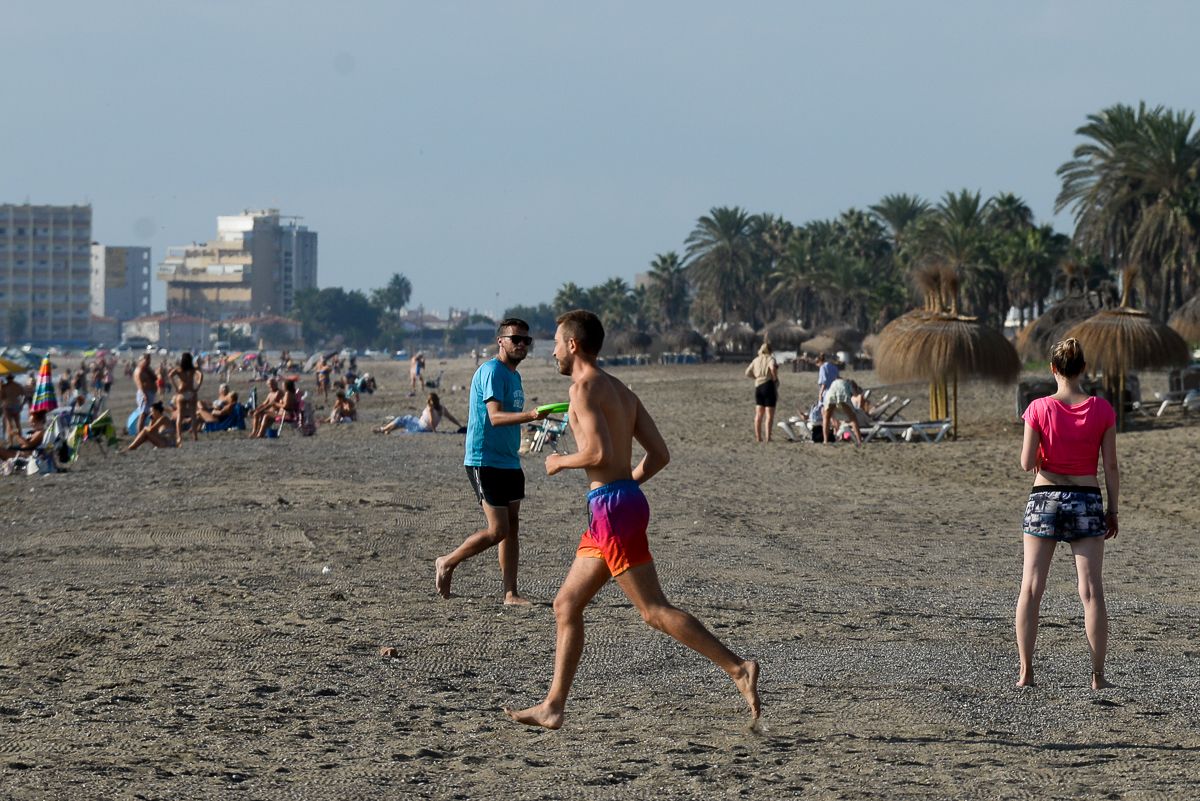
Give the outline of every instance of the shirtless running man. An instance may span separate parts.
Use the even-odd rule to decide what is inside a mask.
[[[752,719],[760,716],[760,701],[757,690],[759,664],[733,654],[691,615],[672,606],[664,596],[646,540],[649,508],[640,486],[669,463],[669,449],[637,395],[595,365],[604,338],[603,325],[593,313],[577,309],[558,317],[554,353],[560,373],[571,377],[569,419],[579,452],[568,455],[551,454],[545,461],[548,476],[566,469],[584,468],[590,482],[588,530],[583,536],[575,559],[553,603],[557,626],[556,652],[553,681],[544,702],[521,711],[504,710],[516,722],[557,730],[562,724],[566,699],[582,654],[584,630],[582,612],[590,600],[612,576],[648,624],[710,659],[729,675],[749,705]],[[640,463],[631,471],[632,444],[634,438],[647,451]]]

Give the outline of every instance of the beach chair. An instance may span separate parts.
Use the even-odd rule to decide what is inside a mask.
[[[316,432],[316,424],[309,398],[308,392],[302,392],[298,398],[296,411],[289,413],[282,413],[277,416],[275,426],[267,436],[278,437],[285,427],[291,427],[303,436],[313,436]]]
[[[911,423],[902,436],[906,442],[923,442],[932,444],[942,442],[952,427],[952,421],[948,419]]]
[[[534,432],[529,451],[533,453],[540,453],[548,443],[555,453],[566,453],[566,443],[562,441],[568,429],[569,423],[567,418],[558,418],[549,416],[529,426]]]
[[[102,453],[107,456],[107,447],[116,447],[119,443],[114,423],[108,410],[104,410],[91,421],[72,426],[65,434],[68,456],[67,462],[72,463],[77,460],[86,442],[93,442]]]

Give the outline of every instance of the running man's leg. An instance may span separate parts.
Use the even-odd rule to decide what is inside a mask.
[[[565,703],[582,654],[584,639],[583,611],[588,603],[610,578],[610,573],[604,561],[598,558],[577,556],[574,561],[553,603],[556,621],[556,648],[553,680],[546,697],[540,704],[520,711],[504,710],[511,719],[520,723],[556,729],[562,725]]]
[[[509,516],[507,507],[493,507],[485,502],[480,504],[484,512],[488,527],[478,531],[467,537],[454,551],[435,560],[435,584],[438,592],[445,598],[449,598],[452,572],[459,563],[503,541],[509,534]]]
[[[1108,633],[1108,619],[1102,577],[1104,537],[1096,536],[1077,540],[1071,543],[1078,576],[1078,588],[1085,615],[1085,626],[1092,664],[1092,689],[1101,689],[1112,686],[1105,678],[1105,667]]]
[[[1057,543],[1055,539],[1024,535],[1024,558],[1022,582],[1015,613],[1015,627],[1020,665],[1018,687],[1030,686],[1034,684],[1032,663],[1036,639],[1040,606],[1050,565]]]
[[[742,659],[727,648],[692,615],[671,605],[663,594],[653,561],[632,568],[615,577],[615,581],[634,604],[647,624],[667,634],[710,660],[720,667],[731,677],[748,704],[753,718],[760,716],[760,700],[757,692],[758,664],[754,661]]]
[[[518,592],[517,581],[519,558],[519,519],[520,501],[514,501],[507,506],[508,535],[498,543],[498,557],[501,570],[504,592],[504,604],[509,605],[530,606],[529,601],[520,596]]]

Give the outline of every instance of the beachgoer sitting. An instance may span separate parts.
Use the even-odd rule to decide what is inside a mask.
[[[447,419],[461,428],[463,424],[450,413],[441,403],[437,393],[429,393],[426,406],[420,416],[404,415],[397,417],[379,429],[375,429],[376,433],[388,434],[397,429],[402,429],[409,433],[426,433],[435,432],[442,419]]]
[[[353,422],[357,419],[356,404],[351,398],[348,398],[344,390],[339,389],[335,395],[334,405],[329,418],[329,423],[334,424],[344,422]]]
[[[207,409],[202,405],[198,412],[200,419],[206,423],[215,423],[223,421],[233,414],[238,403],[238,392],[228,393],[223,399],[220,398]],[[221,386],[227,389],[227,385]]]
[[[144,427],[137,434],[125,451],[131,451],[136,449],[144,443],[148,442],[156,448],[166,448],[175,446],[174,437],[168,439],[165,433],[172,423],[172,417],[167,414],[162,401],[157,401],[150,406],[150,416]]]
[[[229,386],[227,383],[221,383],[218,388],[218,397],[211,403],[201,400],[198,403],[200,410],[211,413],[219,412],[231,403],[230,397]]]
[[[272,377],[267,380],[268,392],[263,400],[255,405],[252,415],[250,428],[251,432],[250,436],[254,436],[253,432],[257,431],[260,421],[268,417],[277,410],[277,404],[282,397],[283,393],[276,378]]]
[[[256,426],[250,437],[255,438],[262,438],[266,436],[266,430],[269,424],[280,416],[286,417],[295,414],[299,407],[299,398],[294,380],[288,379],[284,381],[283,391],[277,400],[265,402],[261,408],[262,414],[256,409]]]

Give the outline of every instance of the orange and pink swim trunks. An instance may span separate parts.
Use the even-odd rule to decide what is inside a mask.
[[[591,490],[587,497],[589,520],[588,529],[582,536],[577,552],[577,556],[603,559],[612,575],[616,576],[633,567],[652,561],[647,538],[647,529],[650,515],[648,503],[637,482],[631,479],[613,482]]]

